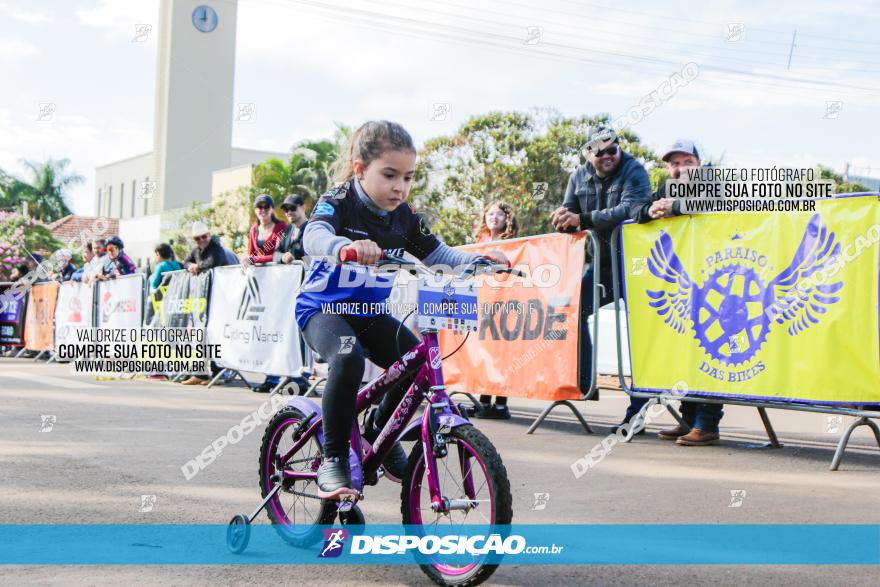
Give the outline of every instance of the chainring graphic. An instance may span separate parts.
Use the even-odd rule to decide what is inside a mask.
[[[736,365],[749,360],[759,351],[769,332],[770,322],[764,311],[772,302],[772,292],[768,290],[761,277],[751,268],[736,264],[731,264],[722,267],[712,273],[704,285],[695,288],[694,297],[691,313],[695,335],[701,347],[713,358],[726,365]]]

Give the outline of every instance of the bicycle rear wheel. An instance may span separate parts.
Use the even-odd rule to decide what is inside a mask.
[[[447,457],[437,458],[438,480],[442,496],[451,500],[469,500],[478,504],[473,509],[451,511],[445,514],[437,513],[432,510],[421,441],[417,443],[410,455],[401,495],[403,524],[422,526],[424,534],[459,534],[457,528],[465,524],[488,525],[509,525],[512,519],[512,498],[506,470],[498,453],[487,437],[471,425],[455,427],[448,436]],[[499,565],[483,563],[485,556],[475,556],[468,564],[451,564],[442,560],[442,555],[418,555],[422,571],[437,584],[445,586],[468,586],[477,585],[487,579]]]
[[[281,490],[266,504],[266,511],[277,533],[287,542],[295,546],[310,546],[322,538],[320,525],[332,524],[336,515],[336,507],[317,497],[317,486],[314,480],[292,482],[286,489]],[[275,414],[266,429],[261,443],[259,469],[260,486],[263,499],[273,488],[271,477],[282,472],[277,461],[295,444],[291,433],[305,417],[298,409],[286,407]],[[312,436],[282,467],[288,471],[299,471],[316,472],[321,462],[323,452],[316,436]]]

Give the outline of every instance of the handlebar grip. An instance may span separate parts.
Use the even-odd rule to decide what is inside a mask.
[[[354,249],[347,246],[340,249],[340,262],[357,262],[357,251]],[[380,259],[384,258],[384,252],[380,255]]]
[[[496,262],[487,256],[483,255],[482,258],[486,260],[491,262],[491,263],[495,264]],[[511,266],[511,264],[509,260],[508,260],[506,264],[509,269]]]

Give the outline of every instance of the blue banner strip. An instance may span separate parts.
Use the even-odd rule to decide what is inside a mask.
[[[446,564],[466,564],[475,560],[499,564],[627,564],[846,565],[880,565],[880,525],[517,525],[502,527],[440,525],[434,530],[411,526],[391,525],[347,526],[339,535],[340,526],[315,526],[309,545],[298,547],[288,545],[270,524],[250,525],[250,540],[243,554],[231,554],[227,548],[227,525],[0,525],[0,565],[162,565],[195,564],[202,565],[255,564],[409,564],[441,561]],[[469,554],[464,548],[481,548],[491,543],[510,549],[511,554]],[[424,552],[419,559],[419,548],[448,548],[442,554]],[[424,533],[434,533],[438,538],[423,538]],[[407,547],[404,535],[411,536]]]

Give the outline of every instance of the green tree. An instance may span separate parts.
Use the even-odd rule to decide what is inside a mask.
[[[54,237],[48,227],[39,221],[16,212],[0,212],[0,278],[8,278],[13,268],[18,265],[25,263],[32,253],[37,253],[46,258],[64,245]]]
[[[566,117],[554,110],[536,110],[530,113],[514,112],[493,112],[470,119],[454,135],[435,138],[427,141],[422,151],[413,192],[413,203],[426,218],[433,231],[451,246],[473,242],[473,230],[485,205],[497,198],[514,206],[522,237],[551,231],[549,214],[562,203],[569,175],[574,168],[583,163],[581,148],[586,141],[589,127],[608,121],[607,115]],[[637,135],[625,129],[618,133],[623,149],[634,156],[656,163],[657,157],[640,143]]]
[[[837,173],[830,167],[820,165],[816,167],[820,179],[830,179],[834,181],[836,185],[836,189],[835,193],[849,193],[868,192],[873,191],[868,187],[855,182],[845,182],[843,176]]]
[[[42,163],[24,160],[22,164],[29,172],[30,178],[22,179],[5,174],[0,183],[2,208],[19,208],[22,202],[27,202],[29,215],[46,223],[57,220],[71,213],[66,200],[70,188],[84,182],[84,176],[68,171],[70,159],[50,159]]]
[[[278,206],[288,194],[302,195],[309,205],[329,187],[329,166],[338,158],[339,148],[338,143],[330,140],[301,142],[292,149],[290,157],[285,161],[277,158],[269,159],[256,166],[254,173],[254,183],[255,193],[263,193],[271,195]]]

